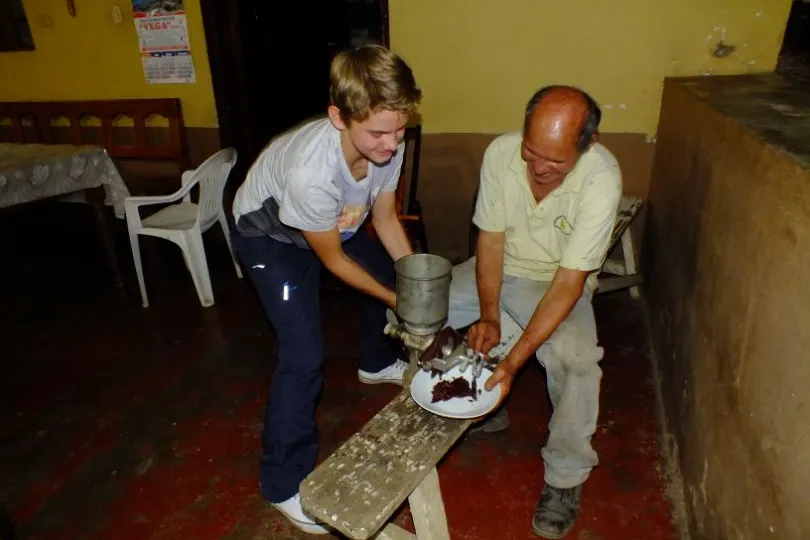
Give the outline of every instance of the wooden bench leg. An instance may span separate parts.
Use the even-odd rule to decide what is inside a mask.
[[[417,538],[415,535],[393,524],[388,524],[381,532],[374,537],[374,540],[413,540]]]
[[[376,536],[376,540],[450,540],[449,530],[440,488],[437,470],[433,468],[412,493],[408,498],[416,532],[414,535],[393,524],[389,524]]]
[[[624,232],[621,237],[622,250],[624,259],[625,275],[631,276],[637,273],[633,243],[629,226]],[[640,297],[640,291],[638,286],[632,286],[630,289],[630,294],[632,298],[636,299]]]
[[[440,488],[437,470],[433,468],[408,498],[418,540],[450,540],[448,525]]]

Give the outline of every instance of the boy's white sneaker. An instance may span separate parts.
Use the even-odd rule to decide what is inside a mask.
[[[280,503],[271,503],[271,505],[280,511],[295,527],[304,532],[311,534],[329,534],[330,531],[305,513],[300,500],[300,494],[296,493],[293,497]]]
[[[387,383],[396,384],[402,386],[403,377],[408,365],[405,361],[397,360],[392,364],[376,373],[372,373],[361,370],[358,370],[358,377],[361,382],[367,384],[380,384]]]

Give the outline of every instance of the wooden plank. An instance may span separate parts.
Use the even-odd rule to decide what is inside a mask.
[[[363,540],[374,535],[400,505],[435,468],[437,463],[470,425],[471,421],[446,419],[425,411],[412,400],[408,391],[404,390],[305,479],[300,486],[302,504],[311,515],[356,540]]]
[[[618,242],[621,236],[630,224],[641,207],[643,201],[638,198],[630,196],[622,196],[620,202],[617,212],[617,217],[611,237],[610,250]]]
[[[74,129],[74,118],[80,119],[85,116],[97,118],[101,123],[102,139],[101,143],[112,157],[152,159],[170,159],[176,161],[183,171],[189,169],[189,160],[184,138],[184,129],[180,100],[176,98],[108,100],[68,101],[34,101],[0,102],[0,118],[10,118],[12,122],[12,135],[15,142],[24,142],[25,134],[21,119],[31,117],[39,134],[38,140],[27,141],[49,144],[54,143],[50,128],[50,118],[54,116],[64,116],[69,119],[71,124],[70,131],[71,143],[76,144],[78,132]],[[158,114],[168,120],[169,139],[167,144],[153,146],[148,144],[145,135],[146,127],[138,119],[144,120],[152,114]],[[135,122],[133,144],[121,146],[115,144],[112,132],[112,122],[119,115],[131,117]]]
[[[409,501],[417,538],[421,540],[450,540],[449,530],[439,483],[438,473],[434,467],[409,497]]]
[[[635,260],[635,252],[632,239],[631,229],[627,228],[622,235],[621,240],[624,259],[624,264],[627,275],[635,275],[637,271]],[[640,291],[638,286],[632,286],[630,289],[630,294],[632,298],[636,299],[640,297]]]
[[[35,117],[36,126],[38,130],[39,141],[44,144],[53,144],[53,138],[51,120],[47,114],[42,114]]]
[[[606,273],[619,276],[623,276],[627,275],[627,270],[624,265],[623,261],[619,261],[607,259],[604,263],[602,267],[601,271]]]
[[[147,147],[146,131],[145,118],[140,116],[133,116],[134,128],[134,142],[133,146],[139,148]]]
[[[113,117],[107,115],[99,117],[101,123],[102,141],[103,146],[110,152],[114,147],[114,143],[112,129],[112,123]],[[110,155],[114,155],[111,152]]]
[[[388,524],[379,534],[374,537],[375,540],[416,540],[417,536],[393,524]]]
[[[625,288],[634,287],[643,283],[644,282],[643,275],[639,274],[634,274],[634,275],[614,277],[604,278],[600,278],[597,291],[600,293],[606,293]]]
[[[69,127],[70,143],[74,145],[79,146],[83,144],[82,139],[81,121],[80,117],[76,114],[71,114],[67,116],[69,123]]]
[[[12,141],[16,143],[25,143],[24,129],[23,128],[22,117],[15,115],[11,117],[12,127]]]

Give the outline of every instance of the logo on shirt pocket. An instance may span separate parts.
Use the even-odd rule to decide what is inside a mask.
[[[564,234],[568,235],[572,234],[573,230],[573,226],[567,219],[563,214],[554,219],[554,227]]]

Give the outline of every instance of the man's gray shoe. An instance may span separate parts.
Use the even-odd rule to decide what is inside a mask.
[[[533,517],[532,527],[535,534],[541,537],[554,540],[560,539],[567,535],[573,527],[578,516],[582,488],[582,484],[573,488],[563,489],[545,485]]]
[[[480,424],[470,430],[470,434],[481,433],[495,433],[504,430],[509,426],[510,422],[508,414],[505,408],[501,406],[488,420],[482,420]]]

